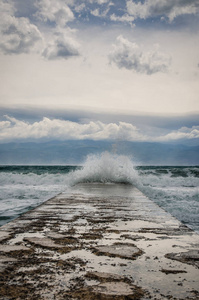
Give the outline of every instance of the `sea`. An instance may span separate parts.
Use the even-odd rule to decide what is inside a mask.
[[[0,165],[0,226],[14,219],[29,210],[39,205],[45,201],[61,192],[70,191],[71,187],[80,182],[99,182],[108,183],[110,182],[132,184],[142,191],[145,195],[183,223],[198,233],[199,233],[199,166],[148,166],[136,165],[131,157],[104,152],[98,155],[89,155],[83,164],[75,166],[73,165],[27,165],[23,166],[19,165]]]

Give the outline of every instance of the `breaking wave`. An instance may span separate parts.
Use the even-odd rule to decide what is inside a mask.
[[[146,166],[136,167],[133,162],[128,156],[116,155],[106,152],[105,152],[100,155],[92,155],[87,158],[81,170],[75,171],[71,176],[73,184],[87,182],[97,182],[106,183],[110,182],[115,183],[122,183],[131,184],[135,186],[144,193],[147,197],[155,202],[182,222],[198,232],[199,232],[199,222],[198,218],[199,212],[199,167],[159,166]]]
[[[183,222],[195,230],[199,232],[199,167],[159,166],[135,166],[132,159],[126,156],[113,154],[105,152],[98,155],[89,155],[82,166],[0,166],[0,225],[1,225],[30,209],[40,204],[51,197],[59,193],[68,190],[74,185],[81,182],[120,183],[131,184],[135,186],[140,190],[148,197]]]
[[[72,176],[72,180],[74,184],[78,183],[93,182],[107,183],[109,182],[113,183],[138,184],[138,174],[134,167],[133,162],[127,156],[112,154],[105,152],[98,155],[92,155],[88,156],[81,170],[75,171]]]

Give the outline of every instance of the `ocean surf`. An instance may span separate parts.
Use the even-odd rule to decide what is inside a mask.
[[[68,191],[76,184],[84,182],[118,183],[131,184],[135,186],[144,193],[147,197],[155,202],[182,222],[199,233],[199,166],[135,166],[132,159],[126,156],[118,155],[106,152],[101,154],[88,156],[85,162],[82,166],[18,166],[14,165],[4,166],[0,166],[0,226],[17,217],[23,213],[37,206],[45,201],[61,192]]]

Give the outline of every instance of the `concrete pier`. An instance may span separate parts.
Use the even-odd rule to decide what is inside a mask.
[[[111,300],[130,299],[199,299],[199,236],[151,201],[138,190],[130,185],[116,184],[82,184],[75,187],[72,191],[63,193],[49,200],[42,205],[0,228],[0,299],[75,299],[87,300],[107,299]]]

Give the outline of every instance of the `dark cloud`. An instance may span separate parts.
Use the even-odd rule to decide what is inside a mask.
[[[109,58],[111,63],[115,63],[119,68],[124,68],[129,70],[133,70],[139,73],[145,73],[149,75],[159,72],[167,72],[170,62],[170,58],[166,55],[161,53],[157,50],[150,52],[143,52],[136,43],[132,43],[120,35],[117,39],[117,43],[114,46],[114,50],[110,53]]]

